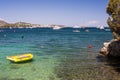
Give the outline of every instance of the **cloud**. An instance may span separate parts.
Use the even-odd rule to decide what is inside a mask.
[[[98,24],[100,22],[96,20],[91,20],[93,21],[89,21],[88,24]]]
[[[86,26],[97,26],[101,23],[97,20],[93,20],[86,22]]]

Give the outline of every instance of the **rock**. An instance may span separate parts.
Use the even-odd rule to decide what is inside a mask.
[[[103,43],[104,47],[102,49],[101,47],[100,53],[104,55],[104,56],[113,57],[120,57],[120,41],[115,39],[113,40],[112,41]]]
[[[120,41],[114,41],[110,43],[108,47],[108,52],[109,52],[108,56],[119,57],[120,57]]]
[[[106,56],[108,55],[109,51],[108,52],[108,47],[110,43],[111,42],[105,42],[103,43],[104,47],[102,49],[101,47],[100,53]]]
[[[108,54],[107,49],[108,48],[103,47],[100,52],[102,54],[106,56]]]
[[[105,49],[106,48],[109,46],[110,42],[105,42],[104,45]]]

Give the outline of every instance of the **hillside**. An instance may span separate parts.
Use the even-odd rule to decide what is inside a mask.
[[[10,24],[2,20],[0,20],[0,27],[4,26]]]
[[[13,28],[22,27],[32,27],[32,24],[31,23],[21,22],[11,23],[5,22],[7,21],[0,20],[0,28],[4,28],[15,27]]]
[[[0,21],[0,28],[11,28],[9,27],[16,28],[29,28],[27,27],[32,28],[30,27],[37,28],[35,27],[39,28],[43,28],[41,27],[47,28],[48,27],[53,28],[57,29],[55,28],[59,28],[66,27],[64,25],[52,24],[34,24],[23,22],[9,23],[5,21],[1,20]]]

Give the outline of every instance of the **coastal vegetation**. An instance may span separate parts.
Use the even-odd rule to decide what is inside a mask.
[[[109,0],[108,6],[106,10],[106,11],[109,15],[108,20],[107,21],[110,28],[112,32],[115,39],[120,40],[120,0]]]

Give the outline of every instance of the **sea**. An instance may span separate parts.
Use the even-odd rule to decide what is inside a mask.
[[[119,63],[114,62],[109,60],[104,57],[99,53],[101,48],[103,47],[103,43],[109,41],[113,39],[112,33],[110,32],[109,28],[104,29],[92,28],[64,28],[56,30],[55,30],[51,28],[0,28],[0,80],[120,80],[120,67]],[[7,56],[17,55],[19,54],[23,54],[26,53],[32,53],[34,56],[32,61],[19,63],[14,63],[6,59]]]

